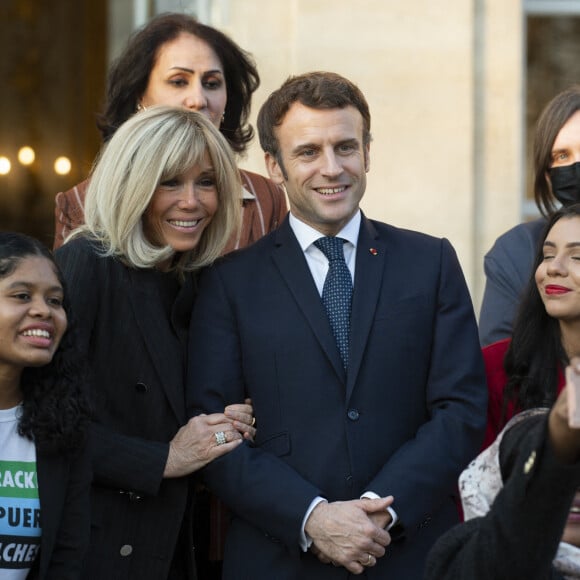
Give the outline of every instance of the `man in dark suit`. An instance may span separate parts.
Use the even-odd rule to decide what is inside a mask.
[[[449,242],[366,219],[359,209],[369,167],[370,116],[366,100],[356,85],[333,73],[312,73],[291,78],[269,97],[259,113],[258,128],[271,178],[286,187],[292,212],[279,229],[246,249],[228,256],[205,272],[201,280],[190,331],[188,392],[192,411],[212,412],[247,396],[252,398],[258,429],[255,444],[242,445],[204,470],[207,483],[233,510],[226,548],[224,579],[311,580],[347,578],[349,572],[370,578],[421,579],[426,554],[439,535],[459,520],[454,492],[458,474],[476,454],[483,438],[487,395],[473,309],[458,261]],[[339,237],[339,266],[329,261],[325,244],[333,245]],[[340,303],[337,309],[330,304],[329,295]]]

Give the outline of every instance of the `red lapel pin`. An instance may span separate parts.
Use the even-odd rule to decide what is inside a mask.
[[[375,256],[379,253],[378,252],[375,248],[370,248],[369,250],[372,255]]]

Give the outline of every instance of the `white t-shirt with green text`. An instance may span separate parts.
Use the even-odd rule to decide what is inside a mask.
[[[5,580],[20,580],[25,579],[35,559],[40,546],[41,528],[36,462],[36,450],[33,442],[19,435],[17,430],[19,407],[0,411],[0,579]]]

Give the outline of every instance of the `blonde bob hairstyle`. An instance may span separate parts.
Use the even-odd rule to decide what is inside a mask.
[[[157,106],[137,113],[121,125],[102,150],[92,170],[85,203],[85,225],[74,232],[74,238],[80,233],[88,234],[103,245],[104,255],[117,257],[129,265],[138,268],[152,268],[163,262],[171,261],[171,269],[180,272],[195,270],[209,264],[219,257],[235,228],[239,227],[242,192],[240,177],[231,147],[209,120],[200,113],[180,108]],[[217,211],[203,233],[197,246],[192,250],[179,255],[169,246],[161,247],[153,245],[144,235],[142,219],[159,184],[183,174],[202,161],[207,151],[215,173],[218,202]]]

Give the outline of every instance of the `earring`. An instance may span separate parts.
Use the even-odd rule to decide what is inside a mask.
[[[223,111],[220,121],[220,123],[222,126],[225,121],[225,109],[224,112]]]
[[[136,107],[136,112],[138,112],[146,110],[146,107],[145,107],[139,102]]]

